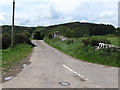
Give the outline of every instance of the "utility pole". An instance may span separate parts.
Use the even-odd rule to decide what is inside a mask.
[[[118,3],[118,26],[120,29],[120,0]]]
[[[14,41],[14,20],[15,8],[15,0],[13,0],[13,8],[12,21],[12,29],[11,42],[11,47],[13,47]]]

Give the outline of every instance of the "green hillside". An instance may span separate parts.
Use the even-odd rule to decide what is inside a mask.
[[[100,24],[86,23],[74,22],[70,22],[72,23],[68,23],[56,25],[46,27],[45,29],[47,32],[47,34],[52,33],[56,31],[58,31],[60,35],[72,38],[87,37],[85,36],[99,35],[114,34],[116,34],[116,28],[114,26],[110,25]]]

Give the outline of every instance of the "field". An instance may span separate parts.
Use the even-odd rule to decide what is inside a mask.
[[[119,39],[119,37],[108,37],[107,39],[112,42],[110,43],[114,45],[120,46]]]
[[[107,36],[94,36],[92,37],[100,38],[104,38],[110,41],[112,45],[120,46],[119,40],[119,36],[109,36],[105,35]]]
[[[0,63],[0,67],[2,67],[4,73],[5,72],[6,72],[13,66],[17,63],[18,63],[31,53],[32,49],[32,46],[31,45],[23,44],[19,44],[17,45],[16,45],[12,48],[7,48],[9,49],[2,50],[2,63]]]
[[[77,39],[74,38],[74,42],[68,41],[62,41],[56,38],[56,39],[45,38],[44,41],[48,43],[49,45],[53,46],[53,47],[58,49],[69,55],[74,57],[75,58],[85,61],[94,63],[101,64],[109,66],[120,67],[120,63],[119,59],[120,57],[118,53],[119,52],[115,52],[111,50],[110,51],[107,49],[97,50],[96,51],[94,47],[90,46],[83,46],[80,40],[82,39],[86,39],[85,38],[81,38]],[[117,42],[117,38],[116,37],[112,38],[109,38],[108,36],[108,38],[111,42],[113,44],[119,45],[115,42]]]

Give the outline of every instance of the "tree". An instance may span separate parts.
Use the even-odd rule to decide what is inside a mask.
[[[34,37],[33,35],[34,39],[40,40],[43,40],[44,36],[45,37],[43,33],[39,30],[36,30],[34,33]]]

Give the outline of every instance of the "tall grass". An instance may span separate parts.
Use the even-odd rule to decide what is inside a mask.
[[[12,48],[7,48],[9,49],[2,50],[2,64],[0,64],[0,68],[1,66],[3,68],[3,72],[4,70],[5,72],[9,70],[11,67],[17,63],[18,63],[22,60],[27,56],[29,55],[29,52],[30,54],[32,50],[32,46],[31,45],[23,44],[17,44],[19,45],[16,45]]]
[[[44,41],[55,48],[59,49],[60,50],[69,55],[81,60],[90,62],[100,64],[111,66],[118,67],[120,67],[120,60],[119,62],[120,57],[118,53],[119,52],[115,52],[111,51],[109,53],[106,49],[98,50],[96,51],[94,47],[90,46],[83,46],[80,40],[78,39],[79,40],[75,39],[77,40],[68,44],[67,42],[69,41],[62,41],[58,39],[54,39],[44,38]]]

